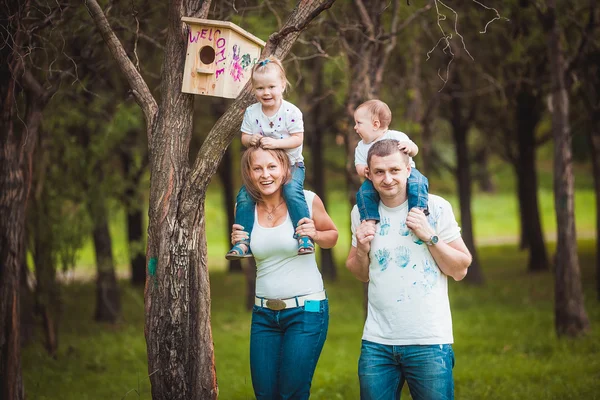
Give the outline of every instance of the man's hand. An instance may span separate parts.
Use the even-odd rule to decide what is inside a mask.
[[[374,239],[376,231],[376,227],[373,221],[362,221],[360,226],[356,229],[357,248],[357,252],[362,255],[365,255],[369,253],[371,245],[371,241]]]
[[[430,225],[427,218],[424,213],[421,209],[414,207],[409,212],[406,220],[406,224],[408,228],[412,230],[415,235],[422,241],[428,241],[436,233]]]

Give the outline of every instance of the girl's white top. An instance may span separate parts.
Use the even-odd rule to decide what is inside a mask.
[[[266,116],[263,112],[261,103],[256,103],[250,106],[246,109],[241,128],[241,132],[248,134],[257,134],[276,139],[285,139],[296,133],[304,132],[303,119],[302,113],[299,108],[284,99],[276,114],[271,117]],[[295,148],[285,149],[292,165],[303,161],[302,150],[303,146],[301,145]]]
[[[258,222],[258,217],[255,213],[255,221],[252,231],[250,245],[257,264],[256,291],[256,296],[272,299],[285,299],[297,296],[315,293],[323,290],[323,280],[317,266],[315,254],[298,255],[298,241],[293,238],[294,230],[289,213],[282,224],[272,228],[262,227]],[[304,192],[312,219],[312,207],[315,193],[305,190]]]

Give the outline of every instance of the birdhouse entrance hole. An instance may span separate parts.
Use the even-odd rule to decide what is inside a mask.
[[[203,46],[200,51],[199,53],[200,59],[201,62],[206,65],[211,64],[214,62],[216,54],[214,48],[210,46]]]

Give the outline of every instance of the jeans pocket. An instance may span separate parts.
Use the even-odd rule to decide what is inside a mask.
[[[311,332],[320,332],[328,320],[328,304],[327,300],[318,301],[318,309],[316,309],[316,305],[314,300],[312,304],[303,306],[303,331],[308,333]]]

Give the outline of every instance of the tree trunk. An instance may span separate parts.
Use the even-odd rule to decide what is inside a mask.
[[[0,94],[2,102],[0,106],[0,213],[0,284],[0,399],[24,399],[24,391],[21,372],[20,333],[20,275],[25,253],[25,213],[30,183],[26,181],[25,163],[29,160],[28,147],[23,149],[23,145],[28,139],[17,135],[13,122],[17,86],[14,77],[22,73],[19,60],[12,52],[11,46],[3,46],[0,50]],[[16,4],[8,4],[16,9]]]
[[[115,323],[120,316],[121,310],[120,294],[115,272],[114,261],[112,250],[112,243],[108,223],[108,215],[104,199],[102,195],[96,194],[93,199],[94,203],[91,207],[91,213],[93,221],[93,230],[92,234],[96,258],[97,275],[96,280],[96,304],[95,317],[96,321]]]
[[[35,294],[36,309],[42,320],[44,331],[45,343],[45,347],[47,351],[51,356],[55,356],[58,346],[58,324],[60,313],[60,305],[61,303],[59,287],[56,281],[56,268],[55,257],[53,257],[53,236],[49,220],[47,203],[44,197],[36,198],[36,196],[32,196],[32,207],[34,231],[32,233],[34,246],[33,247],[33,258],[35,266],[36,281]]]
[[[23,348],[30,344],[34,338],[36,321],[35,320],[35,304],[33,292],[29,285],[29,270],[26,262],[23,262],[21,270],[20,285],[20,329],[21,347]],[[22,260],[26,261],[26,257],[23,254]]]
[[[130,283],[134,286],[144,286],[146,278],[145,257],[143,250],[144,238],[143,236],[144,232],[144,223],[142,210],[140,209],[141,204],[137,204],[139,205],[128,208],[127,215],[127,228],[131,277]],[[137,193],[133,196],[140,197]]]
[[[470,121],[462,116],[463,104],[461,98],[453,96],[451,100],[451,119],[452,131],[456,149],[457,159],[457,177],[459,196],[462,236],[472,256],[472,262],[465,280],[474,284],[484,284],[484,277],[478,259],[477,250],[475,244],[472,226],[471,201],[471,187],[472,183],[469,159],[469,151],[467,141],[467,137]],[[458,86],[460,82],[457,77]]]
[[[232,226],[235,222],[235,217],[236,191],[234,175],[240,173],[240,169],[234,169],[231,153],[233,149],[230,145],[224,154],[217,171],[223,188],[223,207],[226,211],[227,220],[226,248],[229,249],[231,245],[230,236],[230,231]],[[212,112],[216,115],[223,115],[227,110],[228,101],[224,99],[215,100],[211,103]],[[227,269],[229,273],[242,273],[243,271],[241,260],[229,260]],[[241,154],[245,149],[241,145]]]
[[[182,16],[206,18],[211,1],[173,0],[169,3],[167,35],[162,72],[160,107],[152,96],[149,89],[111,29],[96,0],[86,0],[88,11],[132,88],[136,100],[144,112],[147,125],[151,179],[147,257],[148,273],[145,292],[146,336],[149,374],[152,386],[152,396],[154,400],[199,399],[216,399],[218,393],[210,317],[210,295],[205,232],[205,200],[207,187],[227,147],[238,132],[244,110],[253,101],[248,84],[238,97],[211,130],[196,157],[193,168],[189,169],[188,154],[192,130],[193,96],[181,92],[188,33],[188,27],[180,22]],[[280,31],[270,36],[262,55],[274,54],[283,60],[304,28],[321,12],[332,5],[333,0],[302,0],[294,10]]]
[[[124,174],[128,179],[127,186],[125,190],[123,202],[126,210],[128,249],[131,276],[130,281],[133,286],[141,286],[145,284],[146,274],[144,247],[144,224],[143,211],[145,209],[140,191],[140,182],[143,174],[141,168],[138,172],[134,170],[134,164],[132,152],[137,143],[127,143],[124,147],[121,153],[121,159],[125,173]],[[133,138],[137,138],[140,132],[136,130],[129,131],[128,137],[135,142]]]
[[[590,144],[591,148],[594,182],[596,206],[596,237],[600,239],[600,119],[595,118],[593,122],[593,126],[589,133]],[[597,297],[600,301],[600,251],[596,248],[596,281]]]
[[[516,172],[518,192],[519,212],[521,223],[521,249],[525,243],[529,249],[528,272],[548,271],[548,258],[541,224],[537,191],[538,187],[535,158],[536,147],[535,130],[540,118],[540,111],[538,105],[538,99],[531,92],[532,88],[523,86],[517,94],[516,112],[515,119],[517,130],[518,153],[517,157]]]
[[[25,205],[27,197],[27,187],[23,179],[22,164],[19,159],[21,152],[13,132],[12,121],[4,115],[0,126],[0,215],[0,273],[0,399],[24,399],[24,392],[21,371],[20,332],[20,271],[23,263],[25,226]],[[12,96],[12,87],[10,92],[2,83],[3,106],[11,101],[6,95]]]
[[[7,0],[0,12],[0,19],[8,23],[3,27],[5,44],[0,48],[0,247],[0,398],[5,399],[18,400],[25,399],[21,368],[20,320],[20,289],[21,273],[25,260],[25,217],[30,188],[32,157],[41,120],[41,107],[49,98],[40,95],[35,101],[28,103],[25,124],[21,125],[22,117],[15,118],[19,99],[22,93],[21,88],[27,85],[27,73],[24,68],[25,57],[18,53],[27,45],[26,28],[23,24],[29,7],[29,3],[13,0]],[[18,128],[14,126],[14,121],[19,121]],[[36,103],[40,105],[33,108],[29,106]]]
[[[334,124],[335,113],[332,112],[334,106],[331,101],[331,97],[327,96],[318,102],[310,105],[310,111],[305,115],[305,137],[311,150],[312,170],[312,181],[315,192],[321,199],[326,206],[327,204],[327,195],[325,185],[325,169],[324,156],[323,152],[325,135],[329,133]],[[313,77],[310,81],[312,90],[308,95],[312,99],[319,98],[323,95],[322,90],[326,87],[323,70],[324,58],[318,57],[308,61],[308,67],[312,73]],[[334,281],[338,278],[332,249],[328,249],[320,248],[320,265],[323,276],[327,281]]]
[[[557,240],[557,252],[555,258],[555,323],[558,336],[577,336],[589,330],[590,325],[584,305],[575,229],[574,212],[574,180],[572,164],[571,135],[569,121],[569,99],[565,79],[565,66],[563,49],[561,43],[561,33],[556,14],[556,0],[548,0],[547,9],[541,20],[547,36],[548,50],[552,83],[551,105],[552,121],[552,128],[554,139],[554,188],[558,235]]]
[[[484,144],[479,150],[477,150],[473,158],[473,162],[476,169],[474,176],[475,181],[477,182],[479,187],[482,192],[487,193],[494,193],[496,189],[492,179],[492,176],[489,169],[489,159],[490,151],[488,147]]]

